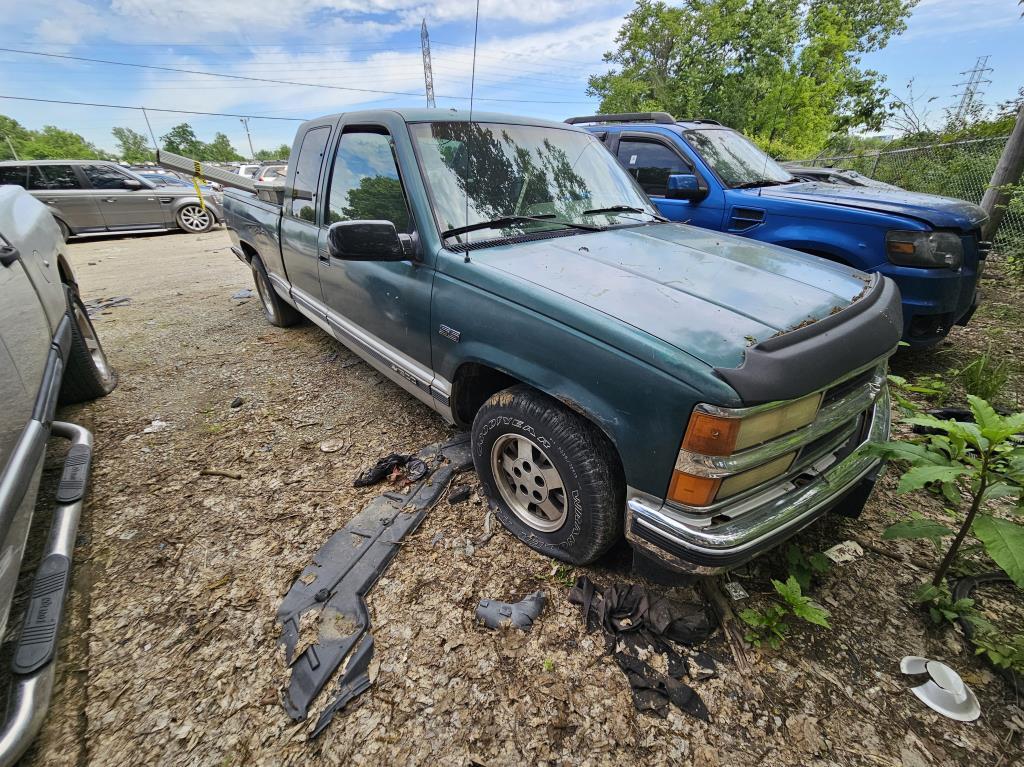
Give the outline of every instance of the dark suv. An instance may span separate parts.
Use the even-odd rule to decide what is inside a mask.
[[[72,235],[135,231],[180,229],[195,233],[207,231],[223,218],[221,209],[222,197],[219,192],[205,193],[200,197],[192,186],[173,187],[159,186],[112,162],[101,161],[34,160],[0,162],[0,185],[11,184],[23,187],[47,206],[65,237]]]

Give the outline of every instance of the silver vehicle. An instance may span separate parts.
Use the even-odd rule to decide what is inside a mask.
[[[117,381],[86,311],[73,273],[64,255],[65,243],[47,208],[17,186],[0,186],[0,402],[0,566],[0,636],[4,635],[35,508],[49,436],[70,440],[48,538],[37,568],[12,655],[9,702],[0,734],[0,766],[12,765],[29,745],[42,723],[54,684],[55,664],[63,607],[71,573],[71,559],[90,466],[92,434],[80,426],[53,420],[57,403],[74,403],[102,396],[113,390]]]
[[[205,232],[222,220],[222,195],[217,191],[200,198],[192,187],[161,187],[112,162],[87,160],[0,161],[0,184],[14,184],[26,189],[49,209],[64,236],[120,232],[180,229],[190,232]]]

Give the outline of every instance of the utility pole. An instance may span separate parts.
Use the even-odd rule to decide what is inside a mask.
[[[431,109],[436,107],[432,74],[430,45],[427,27],[424,17],[421,26],[421,46],[427,106]]]
[[[15,160],[20,160],[12,143],[9,137],[5,135],[5,139],[12,153]]]
[[[253,147],[251,136],[249,129],[249,117],[240,118],[240,122],[245,126],[245,130],[247,135],[248,141],[250,148],[250,159],[255,163],[255,153]]]
[[[1024,170],[1024,104],[1022,104],[1017,114],[1014,128],[1004,148],[980,205],[990,217],[985,230],[985,239],[993,240],[1006,211],[1010,193],[1007,187],[1018,183]]]
[[[959,74],[968,76],[967,80],[956,85],[964,89],[960,94],[960,101],[954,114],[953,121],[957,123],[966,122],[969,118],[972,109],[981,96],[981,85],[986,84],[992,84],[991,80],[984,77],[986,73],[994,71],[987,65],[990,55],[978,56],[975,67]]]

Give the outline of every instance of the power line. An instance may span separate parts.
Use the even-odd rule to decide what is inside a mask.
[[[179,68],[133,63],[83,57],[7,48],[0,48],[0,52],[4,52],[43,57],[144,69],[259,82],[306,87],[312,87],[353,92],[388,95],[422,97],[423,93],[362,88],[257,77]],[[588,101],[535,100],[506,98],[490,98],[476,97],[477,101],[522,103],[569,104],[592,103]],[[472,96],[441,95],[437,97],[452,100],[472,100]]]
[[[221,113],[190,110],[183,110],[125,105],[116,105],[99,103],[26,97],[0,94],[0,99],[4,99],[48,103],[122,109],[141,111],[216,116],[273,120],[297,121],[304,122],[309,118],[304,118],[258,115],[247,115],[235,113]]]

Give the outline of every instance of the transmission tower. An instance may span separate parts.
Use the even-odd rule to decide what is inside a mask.
[[[435,108],[435,101],[431,62],[430,42],[426,23],[424,18],[421,25],[421,45],[427,106],[431,108]]]
[[[954,121],[960,121],[968,119],[970,112],[982,95],[982,86],[993,82],[989,79],[985,78],[985,74],[994,70],[987,65],[990,55],[979,56],[974,67],[959,74],[967,76],[967,80],[957,84],[955,87],[964,89],[958,95],[960,100],[954,114]]]

